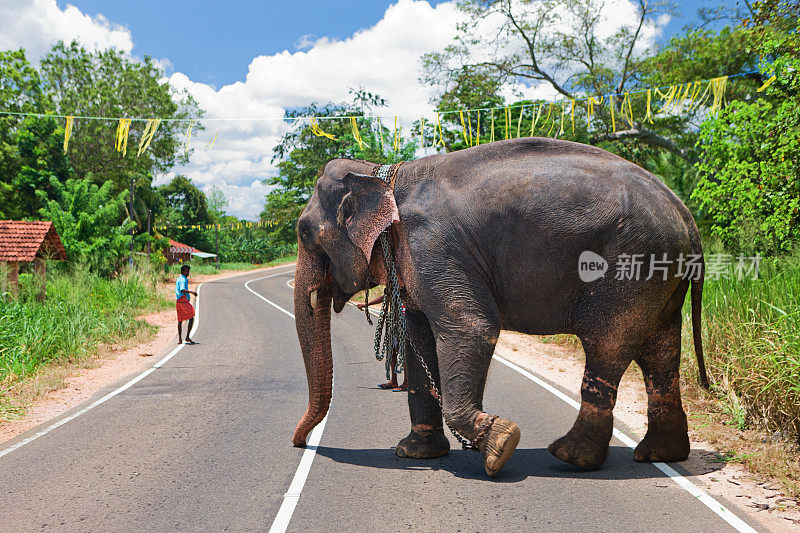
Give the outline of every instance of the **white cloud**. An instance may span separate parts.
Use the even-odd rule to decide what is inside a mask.
[[[121,25],[109,22],[102,14],[94,17],[85,14],[72,5],[67,5],[62,11],[57,5],[55,0],[4,0],[0,9],[0,49],[26,48],[28,59],[37,60],[56,42],[60,40],[67,42],[77,39],[83,46],[90,50],[105,49],[111,47],[130,54],[134,45],[130,31]]]
[[[390,107],[381,113],[388,116],[401,115],[407,125],[423,115],[431,117],[432,107],[429,102],[436,89],[420,84],[420,57],[423,53],[444,48],[454,37],[456,23],[461,16],[452,1],[433,7],[424,0],[400,0],[388,8],[380,21],[342,40],[306,34],[293,44],[294,50],[254,57],[250,65],[246,79],[217,89],[207,84],[195,82],[179,71],[169,76],[169,83],[177,89],[189,91],[205,111],[207,119],[226,118],[221,122],[206,119],[204,132],[195,131],[191,143],[193,154],[189,164],[157,179],[161,184],[177,173],[185,174],[206,192],[218,185],[230,202],[229,212],[241,217],[256,218],[262,207],[266,189],[261,180],[277,173],[271,161],[272,150],[288,127],[281,119],[286,109],[306,105],[314,101],[321,103],[347,101],[350,87],[362,87],[387,99]],[[30,57],[38,57],[56,41],[76,39],[90,49],[113,47],[131,55],[134,41],[129,30],[100,16],[90,17],[71,6],[59,10],[54,0],[6,0],[0,8],[0,49],[27,47]],[[632,24],[635,9],[632,0],[607,0],[603,29],[611,34],[622,25]],[[555,92],[548,86],[532,88],[517,83],[503,88],[505,97],[552,98]],[[653,43],[666,19],[643,29],[643,47]],[[272,118],[276,120],[240,120],[254,117]],[[160,64],[171,70],[169,61],[165,58]],[[213,148],[204,149],[217,134]]]

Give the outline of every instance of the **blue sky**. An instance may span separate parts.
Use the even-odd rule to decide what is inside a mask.
[[[288,50],[293,51],[305,36],[346,39],[360,29],[371,26],[382,18],[388,6],[394,2],[382,0],[306,0],[280,1],[234,0],[225,2],[205,0],[135,0],[131,1],[85,0],[59,0],[60,8],[70,3],[90,15],[101,14],[111,21],[127,26],[134,36],[134,54],[170,59],[176,71],[183,72],[196,81],[219,86],[245,79],[252,58]],[[428,0],[434,7],[445,0]]]
[[[58,0],[61,9],[70,3],[88,15],[102,15],[110,21],[128,27],[133,37],[135,54],[169,59],[176,71],[183,72],[193,80],[218,87],[245,79],[250,63],[255,56],[272,54],[286,50],[293,51],[306,36],[325,37],[339,40],[347,38],[358,30],[372,26],[382,18],[388,6],[397,2],[382,0],[310,0],[280,1],[235,0],[224,2],[205,0],[143,0],[125,1],[91,0]],[[675,5],[682,18],[673,18],[664,30],[667,38],[694,18],[698,8],[718,4],[709,0],[681,0]],[[445,0],[427,0],[434,7]],[[735,7],[736,0],[723,0]]]

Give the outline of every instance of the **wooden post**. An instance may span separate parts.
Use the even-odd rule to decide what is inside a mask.
[[[14,299],[16,299],[18,295],[18,282],[19,262],[13,261],[8,263],[8,277],[9,291]]]
[[[6,292],[7,285],[8,271],[9,273],[8,265],[7,261],[2,261],[0,264],[0,297],[4,296]]]
[[[34,261],[35,263],[35,268],[36,276],[40,279],[41,287],[39,295],[37,296],[37,300],[41,303],[45,303],[46,293],[46,259],[37,256]]]

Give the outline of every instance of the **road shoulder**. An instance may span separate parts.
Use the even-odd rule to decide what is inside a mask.
[[[141,342],[130,346],[105,346],[93,357],[85,360],[78,364],[44,369],[28,386],[45,390],[34,391],[35,399],[26,404],[24,415],[8,420],[0,420],[0,446],[35,427],[47,423],[88,400],[100,391],[116,383],[121,383],[151,366],[177,345],[175,315],[173,308],[137,317],[158,329],[154,334]],[[243,275],[269,271],[291,265],[287,263],[266,268],[243,271],[229,271],[218,274],[192,276],[190,283],[194,288],[202,283]],[[172,288],[169,281],[161,284],[161,292]]]
[[[690,429],[692,451],[689,460],[678,464],[681,469],[688,472],[687,478],[714,497],[724,498],[741,512],[771,531],[782,532],[796,531],[800,520],[800,504],[794,499],[783,496],[778,482],[752,474],[741,465],[720,460],[720,451],[710,443],[701,439],[696,432]],[[538,337],[503,331],[498,342],[511,361],[540,376],[575,396],[579,394],[584,365],[580,348],[553,342],[544,342]],[[631,429],[631,433],[640,439],[645,435],[647,419],[647,399],[643,381],[638,367],[632,365],[625,374],[619,389],[618,398],[614,413],[616,418]],[[686,406],[691,419],[693,410],[691,406]]]

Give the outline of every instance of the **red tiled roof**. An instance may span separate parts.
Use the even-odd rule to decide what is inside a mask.
[[[0,261],[25,262],[33,261],[37,256],[46,257],[50,259],[63,260],[67,259],[66,253],[58,235],[50,221],[19,221],[5,220],[0,222]]]
[[[169,251],[174,254],[189,254],[195,252],[199,252],[201,251],[190,246],[179,242],[169,238]]]

